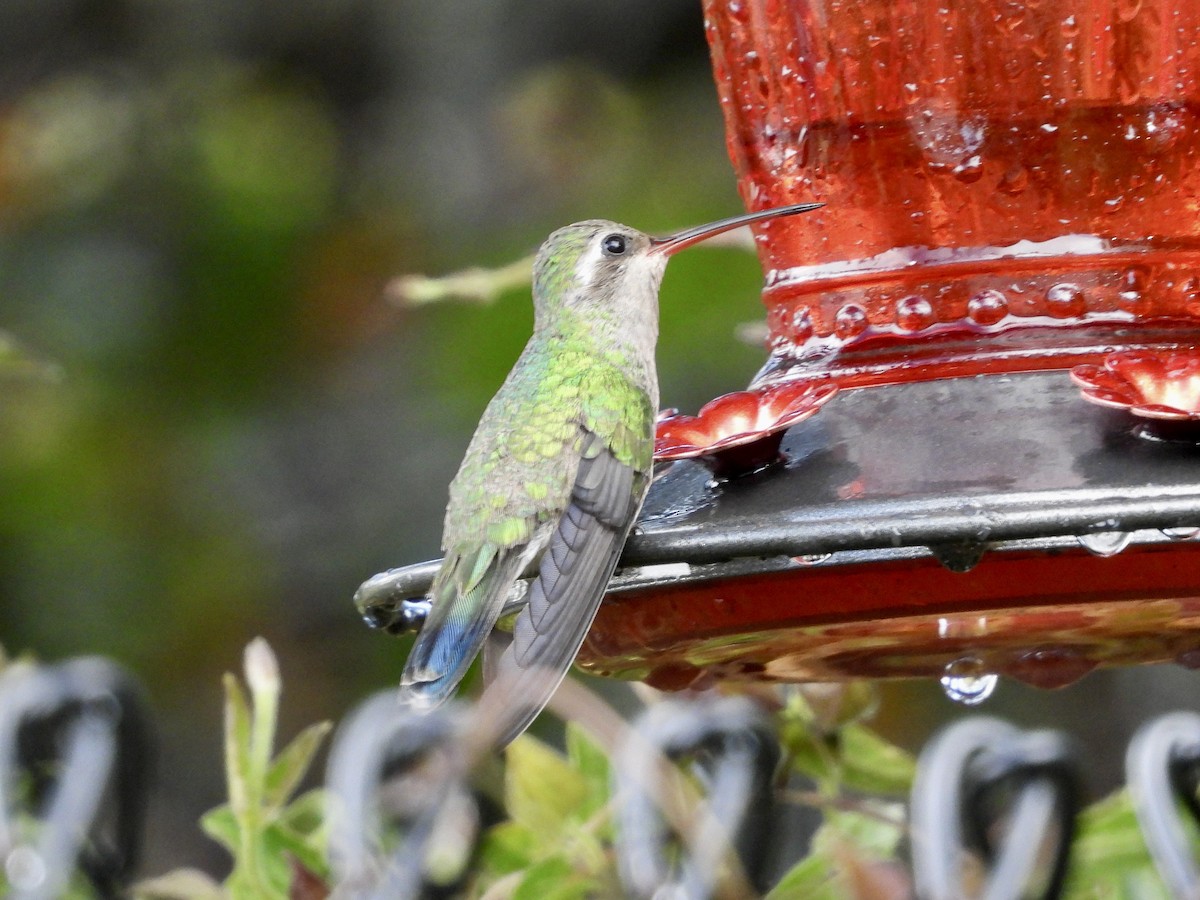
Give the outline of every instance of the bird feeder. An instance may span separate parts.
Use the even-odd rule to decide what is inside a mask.
[[[705,0],[707,29],[730,153],[748,209],[819,200],[824,209],[757,228],[769,336],[767,361],[747,389],[713,401],[695,416],[667,415],[660,419],[657,450],[667,470],[655,484],[577,662],[591,672],[684,689],[718,679],[793,681],[932,676],[966,703],[984,698],[1000,674],[1046,688],[1069,684],[1098,666],[1166,661],[1200,667],[1200,186],[1200,7],[1159,0],[1044,0],[1040,4],[800,0]],[[390,573],[393,595],[419,594],[434,569],[429,564]]]

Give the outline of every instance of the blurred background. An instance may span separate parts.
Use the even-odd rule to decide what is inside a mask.
[[[407,644],[368,631],[349,602],[360,581],[385,568],[436,557],[446,489],[478,416],[526,341],[532,317],[527,289],[510,291],[492,306],[442,305],[405,310],[386,303],[383,286],[398,274],[504,264],[533,250],[549,231],[572,220],[607,216],[658,233],[741,211],[709,67],[699,0],[512,0],[508,2],[379,0],[8,0],[0,5],[0,331],[39,362],[0,373],[0,645],[50,661],[86,652],[113,656],[146,684],[160,729],[161,754],[144,875],[187,864],[223,873],[223,853],[198,831],[197,817],[223,800],[220,673],[240,669],[242,647],[261,633],[279,653],[284,679],[283,737],[315,719],[336,719],[367,694],[397,682]],[[758,261],[739,250],[703,249],[677,258],[663,286],[660,367],[663,404],[691,411],[718,394],[746,385],[765,354],[736,336],[740,324],[761,320]],[[1003,683],[987,710],[1025,724],[1066,724],[1088,741],[1096,792],[1112,787],[1130,729],[1153,709],[1189,704],[1191,675],[1153,668],[1091,677],[1055,695]],[[916,749],[939,720],[961,713],[932,685],[894,685],[886,690],[879,725],[892,738]]]

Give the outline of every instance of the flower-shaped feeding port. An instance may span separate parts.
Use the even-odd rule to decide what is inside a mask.
[[[1144,421],[1138,434],[1157,439],[1200,440],[1200,352],[1155,352],[1130,350],[1111,353],[1105,357],[1103,366],[1085,365],[1077,366],[1070,371],[1071,379],[1081,388],[1083,399],[1098,405],[1125,410]]]
[[[731,393],[710,401],[694,416],[671,414],[660,417],[657,427],[655,450],[656,461],[696,458],[710,469],[716,478],[726,479],[757,471],[781,459],[779,448],[786,430],[812,416],[838,392],[838,385],[828,382],[799,382]]]

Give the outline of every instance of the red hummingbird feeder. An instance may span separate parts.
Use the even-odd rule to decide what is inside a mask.
[[[659,458],[676,460],[655,484],[578,660],[590,672],[682,689],[718,679],[793,681],[932,676],[966,703],[983,698],[1001,675],[1048,688],[1069,684],[1098,666],[1166,661],[1200,668],[1200,458],[1195,383],[1152,385],[1153,379],[1195,378],[1200,313],[1200,6],[1159,0],[1045,0],[1037,4],[871,0],[704,0],[707,30],[730,153],[746,205],[753,210],[813,200],[824,208],[758,228],[769,330],[768,359],[746,392],[715,400],[696,416],[659,420]],[[362,596],[399,598],[421,593],[437,565],[423,564],[376,577]],[[395,608],[392,626],[417,611]]]
[[[678,462],[654,487],[615,583],[579,656],[584,669],[678,689],[720,679],[793,681],[933,675],[962,700],[979,698],[1001,674],[1047,688],[1069,684],[1097,666],[1167,661],[1200,667],[1200,442],[1196,350],[1200,321],[1200,8],[1157,0],[1048,0],[1040,4],[801,0],[705,0],[707,29],[730,153],[748,209],[814,200],[826,205],[814,214],[775,221],[759,234],[771,355],[749,390],[840,391],[785,432],[780,465],[717,479],[697,462]],[[660,422],[660,446],[679,429]]]

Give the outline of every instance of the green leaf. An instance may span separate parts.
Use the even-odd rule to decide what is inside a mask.
[[[303,793],[284,808],[277,819],[292,830],[316,840],[324,841],[327,823],[326,821],[329,798],[327,792],[319,787]]]
[[[813,854],[802,860],[790,869],[773,889],[766,894],[764,900],[841,900],[845,896],[837,875],[837,867],[833,860],[823,855]]]
[[[610,767],[607,755],[588,735],[585,730],[572,721],[566,724],[566,742],[567,756],[570,766],[581,775],[586,788],[586,798],[579,808],[580,818],[586,821],[594,816],[608,804],[610,797]]]
[[[248,806],[251,789],[249,779],[251,770],[250,755],[251,718],[247,699],[234,675],[226,673],[223,679],[225,691],[225,758],[230,806],[239,819],[244,816]]]
[[[1119,791],[1085,809],[1079,819],[1064,896],[1076,900],[1087,898],[1134,898],[1150,900],[1167,900],[1169,894],[1158,876],[1145,845],[1127,791]]]
[[[832,733],[847,725],[869,719],[877,711],[879,703],[878,687],[873,682],[865,681],[813,683],[796,685],[789,694],[787,704],[779,715],[782,721],[796,723],[807,730],[823,734]]]
[[[911,754],[885,740],[872,730],[859,724],[846,725],[840,732],[840,756],[842,767],[843,786],[866,793],[905,796],[909,794],[915,774],[916,763]]]
[[[263,791],[263,804],[269,814],[283,807],[307,772],[319,747],[332,726],[330,722],[322,722],[310,726],[303,730],[277,755],[268,768]]]
[[[826,809],[824,822],[813,837],[811,854],[793,867],[767,895],[765,900],[839,900],[854,896],[877,896],[873,893],[862,894],[862,886],[891,880],[892,875],[878,864],[893,859],[905,831],[902,805],[879,802],[875,804],[871,814]]]
[[[814,780],[824,792],[832,794],[848,788],[866,793],[904,796],[910,791],[915,772],[915,761],[911,754],[887,741],[866,726],[851,724],[832,734],[818,734],[795,720],[783,722],[781,737],[794,769]]]
[[[265,829],[262,836],[262,843],[264,854],[270,861],[269,877],[272,883],[280,886],[285,892],[291,881],[292,871],[289,856],[293,857],[301,863],[311,872],[324,878],[328,878],[329,870],[324,854],[320,848],[312,846],[307,837],[277,822]]]
[[[571,767],[564,758],[536,739],[526,735],[511,744],[506,753],[505,788],[507,809],[512,819],[525,825],[541,840],[555,840],[569,821],[579,821],[581,806],[588,798],[588,786],[582,775]]]
[[[240,847],[241,837],[241,828],[238,821],[231,808],[228,804],[224,804],[203,815],[200,821],[201,827],[205,833],[236,855]]]
[[[586,900],[594,895],[596,884],[594,880],[576,871],[568,860],[560,856],[552,856],[529,868],[521,882],[512,895],[513,900]]]
[[[494,826],[486,832],[481,848],[480,863],[483,868],[497,875],[501,875],[521,870],[530,866],[538,851],[538,840],[532,831],[524,825],[513,821],[507,821]]]
[[[780,736],[793,770],[813,780],[823,792],[832,795],[838,792],[841,779],[840,759],[838,753],[836,735],[818,735],[800,722],[782,722]]]
[[[834,854],[838,849],[848,846],[862,854],[879,860],[892,859],[905,832],[906,824],[903,805],[863,800],[864,806],[869,804],[875,814],[838,810],[826,810],[824,822],[814,835],[812,841],[812,852]]]

